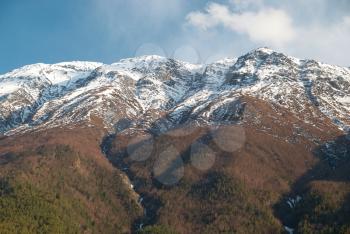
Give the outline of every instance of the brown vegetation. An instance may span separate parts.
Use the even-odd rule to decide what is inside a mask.
[[[250,97],[243,97],[246,107],[241,125],[245,132],[245,141],[241,148],[233,152],[227,152],[218,146],[212,136],[213,127],[201,126],[184,134],[180,131],[153,136],[154,146],[149,157],[139,161],[129,156],[127,148],[130,143],[139,144],[134,139],[141,135],[149,134],[143,130],[130,132],[126,131],[110,138],[112,141],[107,152],[109,159],[117,168],[113,167],[101,151],[102,139],[108,134],[100,126],[98,118],[94,120],[97,127],[72,126],[72,128],[59,128],[9,137],[1,137],[0,142],[0,206],[4,212],[0,212],[0,227],[10,233],[17,230],[32,231],[36,230],[79,233],[129,233],[137,230],[135,225],[143,221],[147,226],[139,233],[283,233],[283,225],[292,224],[302,233],[320,232],[327,233],[341,232],[347,233],[349,224],[349,191],[348,162],[345,161],[335,170],[315,152],[319,146],[340,136],[341,132],[335,128],[329,119],[311,119],[307,124],[287,110]],[[154,176],[154,166],[160,154],[170,147],[175,148],[185,173],[176,184],[169,186],[163,184]],[[215,163],[208,170],[202,171],[191,165],[191,144],[199,142],[209,147],[215,155]],[[303,195],[303,201],[296,211],[291,212],[285,204],[285,197],[298,194]],[[148,213],[143,217],[143,209],[137,202],[137,195],[132,191],[121,173],[126,173],[134,185],[137,192],[144,198],[143,205]],[[39,208],[29,205],[33,203],[39,203]],[[140,146],[145,138],[140,138]],[[313,109],[309,107],[310,116]],[[19,207],[13,204],[24,204]]]

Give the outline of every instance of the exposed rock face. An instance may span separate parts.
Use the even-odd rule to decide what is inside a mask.
[[[133,125],[145,129],[154,128],[165,130],[187,121],[209,124],[222,121],[236,121],[242,113],[245,104],[240,102],[241,96],[252,96],[288,109],[293,114],[300,117],[307,123],[314,118],[331,118],[336,125],[345,130],[350,123],[350,69],[323,64],[312,60],[300,60],[261,47],[237,59],[225,59],[209,65],[195,65],[156,56],[147,56],[123,60],[111,65],[86,62],[75,62],[50,65],[40,64],[30,65],[0,76],[0,133],[12,134],[16,132],[74,124],[91,120],[92,116],[102,118],[105,127],[114,132],[117,121],[124,119],[132,120]]]
[[[83,200],[82,208],[85,213],[77,227],[83,233],[131,233],[145,227],[149,232],[171,228],[180,233],[216,233],[221,232],[260,233],[302,232],[341,231],[350,230],[347,218],[350,186],[348,172],[350,160],[349,136],[350,116],[350,69],[323,64],[315,61],[297,59],[261,47],[237,59],[225,59],[208,65],[196,65],[156,56],[147,56],[122,60],[112,65],[86,62],[73,62],[50,65],[40,64],[30,65],[0,76],[0,179],[14,177],[12,183],[24,180],[50,194],[54,191],[55,197],[67,196],[78,201]],[[337,206],[325,208],[329,198],[339,199]],[[7,184],[2,182],[0,192],[6,192]],[[64,186],[57,192],[56,183]],[[346,217],[338,223],[338,217]]]

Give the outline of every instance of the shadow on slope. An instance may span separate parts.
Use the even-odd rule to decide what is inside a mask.
[[[348,136],[343,135],[332,141],[326,143],[316,148],[313,152],[316,157],[320,158],[320,161],[304,175],[295,182],[290,193],[284,196],[274,207],[276,216],[280,219],[285,226],[295,229],[299,233],[348,233],[350,230],[350,176],[349,172],[350,164],[350,141]]]

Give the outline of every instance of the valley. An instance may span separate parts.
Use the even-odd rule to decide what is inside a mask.
[[[209,64],[191,64],[173,59],[156,56],[144,56],[122,60],[110,65],[92,62],[70,62],[50,65],[46,64],[29,65],[0,76],[0,229],[7,233],[16,231],[50,233],[276,233],[348,233],[350,229],[349,209],[350,184],[348,172],[350,155],[349,127],[350,123],[350,72],[348,68],[329,65],[315,61],[299,59],[265,48],[258,48],[238,58],[228,58]]]

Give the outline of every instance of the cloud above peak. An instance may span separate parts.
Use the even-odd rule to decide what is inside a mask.
[[[248,36],[251,41],[276,46],[282,46],[294,39],[296,35],[296,30],[293,25],[291,18],[284,10],[267,7],[259,7],[258,11],[247,10],[242,12],[235,10],[231,10],[230,6],[211,2],[207,6],[204,11],[197,11],[189,13],[186,18],[187,22],[191,25],[203,30],[207,30],[213,28],[222,26],[236,33]],[[234,9],[245,9],[250,5],[250,1],[242,3],[242,0],[233,0],[230,2],[234,5]]]

